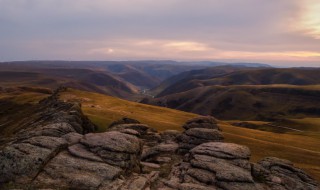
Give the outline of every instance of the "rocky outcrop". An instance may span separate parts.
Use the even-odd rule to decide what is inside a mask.
[[[187,190],[222,189],[227,190],[240,189],[273,189],[282,190],[300,189],[313,190],[318,189],[318,183],[303,171],[297,168],[289,161],[276,158],[265,158],[257,163],[250,163],[250,151],[248,147],[230,143],[224,143],[222,134],[218,126],[218,121],[212,117],[202,117],[193,119],[187,122],[183,127],[185,131],[181,132],[170,130],[159,133],[154,129],[135,120],[125,118],[113,123],[105,133],[93,133],[95,127],[81,112],[80,105],[62,102],[57,99],[57,94],[39,103],[45,108],[40,110],[34,121],[29,123],[20,131],[16,133],[15,137],[0,150],[0,184],[2,189],[14,189],[18,188],[25,189],[82,189],[105,190],[125,190],[172,189]]]
[[[273,157],[267,157],[258,162],[258,164],[253,164],[252,171],[253,176],[257,179],[263,180],[267,184],[274,189],[315,189],[317,183],[308,175],[302,170],[295,167],[290,161],[277,158]]]
[[[182,127],[186,130],[194,128],[200,128],[215,129],[220,130],[220,129],[218,125],[218,120],[211,116],[201,116],[190,120],[185,123]]]
[[[177,137],[177,139],[179,143],[179,152],[184,153],[186,153],[191,149],[197,146],[198,145],[208,142],[213,142],[211,141],[219,142],[223,140],[223,137],[217,124],[217,120],[214,118],[210,116],[205,116],[207,117],[202,116],[204,117],[200,117],[192,119],[186,123],[182,128],[186,129],[182,134]]]

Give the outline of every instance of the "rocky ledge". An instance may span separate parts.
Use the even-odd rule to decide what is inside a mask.
[[[111,124],[107,132],[101,133],[92,133],[96,127],[81,113],[80,105],[61,102],[51,97],[41,102],[46,107],[38,114],[38,119],[31,123],[23,130],[16,133],[15,137],[0,150],[0,183],[2,189],[82,189],[105,190],[147,190],[154,189],[171,190],[175,189],[184,190],[194,190],[215,189],[236,190],[265,189],[288,190],[298,189],[315,190],[319,187],[316,181],[300,169],[294,167],[290,161],[270,157],[263,159],[257,163],[250,163],[250,151],[248,147],[230,143],[224,143],[222,134],[214,117],[201,117],[190,120],[182,127],[186,130],[182,132],[171,130],[160,133],[136,120],[125,118]]]

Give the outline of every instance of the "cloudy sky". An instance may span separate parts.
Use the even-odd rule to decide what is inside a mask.
[[[320,66],[320,0],[314,0],[157,0],[0,0],[0,61],[25,60],[129,60],[156,59],[193,60],[222,60],[230,62],[242,61],[270,63],[275,65],[290,66]]]

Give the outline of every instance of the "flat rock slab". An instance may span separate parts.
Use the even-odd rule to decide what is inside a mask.
[[[213,142],[208,142],[210,143],[205,143],[198,146],[189,151],[193,154],[207,155],[219,158],[228,159],[249,159],[251,154],[250,150],[248,147],[236,144],[231,143]]]
[[[199,168],[210,171],[215,173],[215,176],[218,181],[237,182],[244,182],[253,183],[253,179],[249,170],[236,166],[226,160],[213,157],[207,159],[200,156],[193,159],[190,161],[191,165],[196,168]]]
[[[30,182],[32,178],[36,176],[38,172],[42,167],[50,158],[54,156],[52,150],[33,145],[26,143],[20,143],[18,144],[14,144],[10,146],[5,147],[0,153],[0,183],[8,180],[12,180],[17,182],[22,181],[25,183]]]
[[[221,132],[216,129],[198,128],[191,128],[193,129],[186,130],[185,133],[186,134],[189,136],[213,141],[218,140],[222,140],[224,139],[222,134],[221,133]]]
[[[294,189],[292,188],[301,189],[317,189],[317,183],[306,173],[302,170],[298,168],[294,167],[293,163],[287,160],[277,158],[273,157],[267,157],[259,161],[256,165],[254,172],[256,176],[263,176],[268,183],[272,185],[282,185],[286,186],[287,189]],[[266,170],[270,172],[266,172],[263,170]]]
[[[216,190],[216,188],[211,186],[211,187],[207,185],[202,185],[190,183],[183,183],[179,185],[178,189],[181,190]]]
[[[80,142],[80,141],[83,137],[84,136],[80,134],[75,132],[71,132],[73,133],[69,133],[61,137],[64,139],[68,142],[69,145],[72,145]]]
[[[148,129],[149,129],[149,126],[144,124],[118,124],[120,125],[116,125],[109,129],[112,131],[116,130],[119,131],[123,129],[131,129],[136,131],[140,133],[138,134],[144,135],[146,134]]]
[[[188,121],[187,121],[185,125],[183,125],[183,128],[186,130],[193,128],[201,128],[216,129],[220,130],[217,124],[218,122],[218,120],[211,116],[199,116],[201,117],[194,118]]]
[[[141,165],[147,167],[155,169],[159,169],[160,167],[160,165],[158,164],[147,162],[140,162]]]
[[[261,184],[249,183],[245,183],[229,182],[218,182],[217,185],[222,188],[224,189],[231,190],[262,190],[271,189],[266,186],[260,185]],[[280,190],[282,189],[277,189]]]
[[[141,150],[141,143],[139,139],[137,137],[119,132],[117,132],[111,131],[113,132],[97,133],[91,133],[84,135],[84,137],[80,142],[86,146],[90,148],[94,148],[98,147],[98,148],[116,152],[123,152],[131,154],[135,154],[140,152]]]
[[[66,151],[62,152],[54,158],[44,167],[43,171],[39,174],[34,182],[35,184],[40,186],[44,184],[55,187],[65,187],[79,189],[88,189],[97,188],[103,181],[108,180],[112,180],[119,176],[123,172],[120,168],[112,166],[108,164],[99,162],[92,161],[85,159],[78,158],[73,156]]]
[[[58,137],[42,136],[35,136],[37,137],[32,137],[26,140],[22,141],[22,143],[26,143],[31,144],[35,146],[46,148],[51,150],[55,150],[55,149],[63,147],[67,147],[67,143],[68,144],[66,140],[62,138]]]
[[[44,136],[51,136],[60,137],[66,134],[74,132],[78,132],[73,128],[73,126],[68,123],[64,122],[60,122],[62,123],[55,123],[47,125],[41,128],[41,135]]]
[[[74,156],[81,158],[90,160],[92,161],[103,162],[103,159],[100,157],[96,155],[92,152],[88,150],[87,149],[84,145],[80,144],[76,144],[69,147],[68,148],[69,153]]]
[[[190,168],[187,170],[187,174],[192,177],[201,182],[205,184],[214,184],[216,182],[215,175],[214,173],[207,170],[196,168]]]

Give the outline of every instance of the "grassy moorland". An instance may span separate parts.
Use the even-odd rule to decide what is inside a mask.
[[[185,91],[155,98],[144,99],[143,102],[149,104],[162,106],[194,113],[208,115],[213,115],[222,120],[258,120],[269,121],[278,119],[313,117],[320,117],[320,85],[305,85],[301,86],[295,85],[231,85],[227,86],[213,85],[211,86],[201,86]]]
[[[220,124],[227,142],[232,142],[242,144],[250,147],[252,154],[252,160],[257,161],[266,156],[273,156],[290,160],[300,167],[304,169],[313,176],[319,180],[320,180],[320,149],[320,139],[319,135],[308,135],[311,133],[297,133],[293,134],[289,133],[279,133],[257,130],[234,126],[222,121]],[[82,108],[84,112],[93,122],[99,126],[99,131],[104,131],[111,122],[124,116],[131,117],[149,125],[161,131],[163,130],[170,129],[182,130],[181,125],[187,120],[198,115],[165,108],[146,105],[134,102],[127,101],[112,97],[99,94],[69,89],[68,91],[61,94],[61,99],[68,101],[78,101],[82,102]],[[314,127],[316,128],[317,124],[315,123]]]
[[[37,108],[37,103],[42,99],[48,96],[52,92],[48,89],[30,88],[26,89],[26,88],[22,89],[18,88],[19,89],[14,89],[2,91],[0,89],[0,145],[1,147],[1,142],[23,128],[24,124],[33,119],[34,112]]]
[[[76,90],[72,89],[68,89],[68,91],[61,93],[60,99],[67,101],[76,101],[82,103],[82,108],[84,112],[95,124],[99,126],[99,131],[105,131],[109,124],[114,121],[119,119],[123,117],[128,117],[136,119],[155,128],[159,130],[174,129],[181,130],[181,125],[189,119],[198,116],[195,114],[189,113],[166,108],[142,104],[128,101],[113,97],[100,94],[83,91]]]

